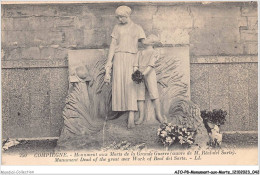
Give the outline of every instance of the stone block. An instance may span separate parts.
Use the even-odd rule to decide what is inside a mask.
[[[181,6],[157,6],[157,10],[155,11],[155,15],[159,15],[172,16],[181,17],[185,16],[189,16],[191,15],[190,12],[190,7],[188,5],[185,5]]]
[[[8,75],[10,71],[7,71],[2,69],[1,73],[2,79],[2,104],[1,102],[2,108],[2,138],[8,138],[8,127],[11,125],[9,125],[10,107],[10,99],[9,90]]]
[[[67,94],[69,80],[68,82],[68,68],[53,68],[51,69],[50,70],[50,90],[51,98],[61,96],[59,97],[64,98]],[[59,87],[59,88],[57,87],[58,85]]]
[[[199,43],[191,44],[190,47],[190,54],[193,56],[212,55],[242,55],[243,53],[243,44],[235,43],[210,43],[207,42],[203,43]]]
[[[190,67],[191,73],[190,72],[191,80],[191,99],[195,104],[199,105],[200,109],[203,110],[208,109],[210,108],[209,99],[209,85],[208,87],[209,79],[209,69],[207,64],[191,64],[191,69]]]
[[[38,68],[36,69],[29,69],[30,75],[30,77],[28,77],[28,81],[30,82],[30,93],[31,95],[36,94],[40,94],[46,96],[50,94],[50,69],[52,68]]]
[[[15,48],[11,49],[8,49],[5,53],[4,61],[5,60],[17,60],[21,59],[21,48]]]
[[[17,46],[24,47],[26,39],[23,31],[8,31],[7,34],[7,40],[6,38],[7,43],[6,44],[10,46]]]
[[[6,52],[2,47],[1,52],[1,60],[4,60],[5,58],[5,54]]]
[[[257,4],[254,6],[246,6],[242,7],[241,12],[243,17],[244,16],[253,17],[257,17],[258,16],[257,13]]]
[[[82,15],[83,9],[83,5],[81,4],[72,4],[74,5],[68,4],[60,4],[56,6],[57,8],[57,15],[55,16],[78,16]]]
[[[47,36],[49,43],[50,44],[59,44],[64,41],[63,33],[58,31],[51,31]]]
[[[164,44],[189,44],[189,31],[191,30],[183,29],[175,29],[177,30],[170,31],[164,30],[160,32],[159,33],[160,37],[160,41]]]
[[[248,17],[248,29],[253,30],[258,30],[258,18],[256,17]]]
[[[76,29],[84,29],[82,30],[86,29],[84,30],[91,29],[92,27],[92,17],[90,16],[77,16],[79,17],[74,17],[74,24]]]
[[[60,48],[56,48],[58,49],[55,49],[54,55],[54,59],[64,59],[68,58],[68,49]]]
[[[203,27],[193,29],[191,32],[191,43],[197,43],[208,42],[215,43],[219,42],[220,43],[235,42],[239,42],[240,39],[239,26],[237,18],[225,18],[219,17],[205,18],[204,16],[203,21]]]
[[[205,26],[206,20],[210,19],[208,17],[198,16],[195,18],[193,18],[193,27],[196,28],[205,28]]]
[[[7,116],[3,116],[3,121],[8,120],[8,125],[3,125],[3,130],[7,131],[6,132],[6,136],[9,137],[19,138],[20,137],[25,137],[27,133],[27,129],[29,128],[30,109],[29,84],[29,82],[25,79],[28,75],[28,71],[22,69],[18,70],[14,69],[8,69],[10,70],[5,70],[6,76],[7,77],[3,77],[2,82],[5,82],[3,87],[2,92],[7,92],[8,96],[8,101],[3,101],[4,105],[5,103],[7,108],[8,113],[2,113]]]
[[[244,50],[245,48],[244,53],[247,54],[252,54],[257,55],[258,53],[258,43],[256,42],[252,43],[245,43]]]
[[[111,4],[108,3],[104,5],[101,5],[97,3],[93,3],[89,4],[81,5],[82,7],[82,14],[83,16],[86,15],[100,16],[107,15],[114,15],[115,17],[115,11],[116,9],[119,5],[115,3]]]
[[[42,4],[40,5],[34,5],[33,8],[33,16],[40,17],[44,17],[44,16],[48,17],[52,17],[57,16],[58,10],[57,5],[53,4]]]
[[[36,33],[41,33],[38,31],[33,31],[29,30],[27,31],[23,31],[23,33],[25,37],[25,42],[23,46],[24,47],[33,47],[40,46],[40,42],[36,40],[35,41],[35,37]]]
[[[30,109],[31,117],[32,121],[34,119],[40,118],[46,120],[50,120],[50,97],[51,96],[38,93],[40,94],[37,94],[35,93],[30,95],[31,103]]]
[[[210,71],[209,72],[209,90],[210,110],[217,109],[221,109],[226,111],[229,112],[229,91],[228,87],[229,81],[229,68],[228,64],[209,64],[208,67]],[[226,131],[229,130],[229,126],[233,124],[228,122],[231,120],[229,120],[230,116],[228,114],[227,119],[227,120],[224,126],[222,126],[222,129]]]
[[[63,109],[65,105],[66,98],[68,91],[68,72],[67,68],[55,68],[51,70],[50,85],[50,91],[51,89],[50,98],[50,110],[51,116],[50,120],[51,124],[51,132],[50,136],[59,136],[61,130],[63,126],[63,120],[62,115]]]
[[[21,48],[21,59],[39,59],[41,58],[40,51],[39,47],[30,47],[28,48]]]
[[[10,45],[8,42],[8,31],[1,31],[1,42],[2,48],[5,48]]]
[[[29,91],[30,83],[29,78],[31,75],[29,70],[23,69],[17,71],[16,69],[10,69],[9,72],[10,70],[9,76],[7,82],[8,80],[9,85],[9,89],[11,93],[16,93],[16,92],[21,94],[26,93],[24,94],[28,93],[29,95]]]
[[[144,16],[131,16],[131,18],[134,22],[142,27],[145,32],[146,35],[153,33],[154,34],[153,30],[153,26],[152,19],[149,18],[149,15],[148,17]]]
[[[44,47],[40,49],[40,59],[44,60],[45,59],[53,59],[55,54],[56,49],[54,48],[48,47]]]
[[[46,46],[52,44],[61,44],[63,41],[64,40],[63,33],[59,31],[51,31],[47,30],[43,30],[40,32],[34,32],[34,43],[38,45],[41,45]]]
[[[53,19],[54,23],[54,28],[59,29],[67,28],[72,27],[74,27],[74,17],[70,16],[66,16],[62,17],[62,16],[60,17],[56,17]]]
[[[30,123],[29,136],[30,137],[36,137],[34,136],[41,137],[49,137],[50,135],[50,122],[47,118],[47,120],[43,118],[38,118],[34,119],[31,119]]]
[[[114,23],[118,22],[117,21],[115,18],[115,16],[109,16],[108,14],[108,17],[102,16],[95,16],[90,19],[92,19],[91,21],[91,25],[92,23],[91,29],[98,29],[107,27],[107,20],[110,18],[114,20]],[[110,25],[112,25],[111,23]]]
[[[34,30],[40,33],[43,30],[50,30],[54,28],[55,21],[56,22],[54,17],[50,17],[40,16],[36,17],[38,16],[34,16],[27,19],[29,19],[29,26],[30,30]]]
[[[191,14],[190,16],[190,11],[188,6],[157,6],[158,9],[153,16],[152,20],[153,24],[153,28],[163,30],[170,29],[179,28],[183,29],[192,28],[193,22]]]
[[[84,38],[83,40],[84,32],[83,30],[77,30],[71,29],[73,30],[64,30],[63,33],[63,41],[62,45],[65,46],[69,47],[71,46],[75,47],[76,46],[81,46],[81,48],[84,44]],[[100,38],[95,38],[96,40]]]
[[[251,130],[257,131],[258,129],[258,64],[256,63],[249,63],[248,66],[248,83],[249,89],[248,87],[249,107],[249,128],[246,129]]]
[[[152,19],[153,15],[156,14],[158,7],[156,6],[147,5],[143,6],[142,5],[140,6],[133,6],[132,8],[132,12],[131,16],[137,16],[144,17],[150,19]]]
[[[92,48],[101,47],[99,46],[105,45],[107,46],[111,43],[107,43],[107,39],[106,32],[104,29],[93,29],[91,30],[84,30],[84,46]]]
[[[241,41],[246,42],[257,42],[258,38],[258,32],[255,30],[241,30]]]
[[[30,18],[13,18],[13,30],[22,30],[20,31],[25,30],[31,30],[29,23],[30,25]]]
[[[202,5],[198,6],[191,6],[190,9],[191,13],[194,18],[206,17],[210,18],[211,17],[236,17],[240,16],[240,7],[236,6],[229,6],[223,3],[222,5],[221,3],[215,6]]]
[[[230,64],[229,67],[229,90],[230,88],[229,97],[229,101],[230,109],[229,113],[230,117],[230,123],[232,123],[232,125],[230,125],[230,130],[235,131],[246,131],[249,126],[249,104],[248,97],[249,99],[248,88],[248,72],[247,65],[245,64]]]
[[[13,23],[14,19],[12,18],[2,18],[1,23],[1,27],[2,33],[4,31],[13,30]]]
[[[168,14],[163,15],[163,14],[158,13],[158,15],[154,15],[153,18],[152,22],[153,24],[153,28],[160,30],[175,29],[177,28],[184,29],[192,28],[192,18],[189,16],[171,16]]]
[[[246,17],[238,17],[238,24],[241,28],[241,26],[247,27],[248,25],[248,18]]]
[[[4,9],[4,12],[3,17],[28,17],[33,15],[34,14],[33,5],[25,4],[4,4],[6,5],[2,5],[2,9]]]

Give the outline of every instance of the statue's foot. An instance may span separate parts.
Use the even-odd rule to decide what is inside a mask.
[[[163,117],[164,123],[167,123],[167,118],[164,114]]]
[[[142,124],[143,122],[143,118],[139,118],[136,122],[135,120],[135,124],[138,125]]]
[[[158,117],[158,121],[161,123],[167,123],[167,119],[165,115],[163,116]]]
[[[128,123],[128,124],[127,128],[130,129],[134,128],[135,126],[135,124],[133,123]]]

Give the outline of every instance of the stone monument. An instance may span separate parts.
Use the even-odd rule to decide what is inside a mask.
[[[63,112],[64,126],[58,144],[59,147],[66,147],[72,149],[81,149],[100,148],[114,141],[119,142],[123,140],[131,141],[137,144],[142,143],[146,143],[152,146],[158,146],[156,142],[156,131],[159,126],[159,122],[155,119],[154,109],[147,95],[146,103],[145,120],[143,124],[131,130],[126,130],[126,117],[123,112],[113,112],[111,102],[112,98],[111,85],[105,85],[104,81],[104,76],[105,72],[104,68],[108,51],[104,49],[86,49],[84,50],[73,50],[69,51],[69,77],[70,87],[68,93],[67,102]],[[161,54],[155,65],[160,96],[162,114],[166,115],[169,123],[183,125],[197,130],[196,144],[200,146],[205,146],[208,139],[207,133],[200,115],[200,111],[198,106],[190,101],[190,77],[189,48],[185,46],[183,47],[159,47],[155,49]],[[139,114],[136,111],[136,116]]]

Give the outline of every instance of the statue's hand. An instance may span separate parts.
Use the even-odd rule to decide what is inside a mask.
[[[138,70],[138,67],[134,66],[134,71],[133,69],[134,72]]]
[[[109,84],[111,79],[111,76],[109,74],[105,74],[104,81],[105,83]]]

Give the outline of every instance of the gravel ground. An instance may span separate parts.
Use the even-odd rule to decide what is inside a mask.
[[[118,119],[107,122],[104,130],[94,136],[94,144],[92,140],[84,137],[71,139],[67,141],[72,149],[74,148],[78,150],[101,149],[102,145],[104,148],[114,142],[119,143],[123,141],[126,141],[134,145],[145,143],[148,149],[163,149],[163,147],[157,140],[156,132],[159,127],[159,123],[155,124],[143,125],[137,125],[134,129],[128,130],[127,127],[127,120],[126,116],[123,116]],[[47,151],[54,151],[57,144],[57,140],[34,140],[26,141],[24,140],[18,145],[11,147],[2,153],[14,153],[25,152],[29,153]],[[249,148],[258,146],[258,134],[256,133],[252,134],[252,133],[243,134],[239,133],[227,134],[223,133],[222,148]]]

